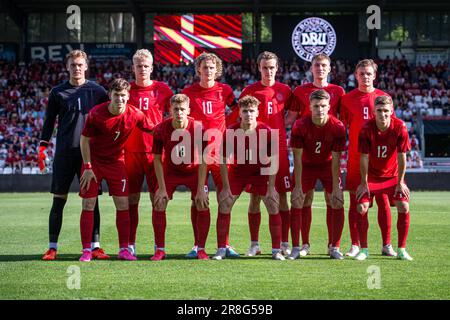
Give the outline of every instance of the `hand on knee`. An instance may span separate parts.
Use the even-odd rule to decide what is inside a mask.
[[[368,204],[358,204],[357,207],[357,211],[362,215],[366,214],[368,210]]]

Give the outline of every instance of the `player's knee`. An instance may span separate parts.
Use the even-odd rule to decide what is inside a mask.
[[[164,199],[162,199],[156,203],[154,203],[154,210],[159,211],[165,211],[167,207],[168,204],[168,200]]]
[[[289,210],[288,200],[287,193],[283,192],[284,193],[279,193],[279,208],[280,210],[285,211]]]
[[[396,205],[398,213],[403,214],[409,212],[409,203],[401,201],[397,201],[399,202],[396,202]]]
[[[363,204],[358,204],[357,207],[357,212],[363,215],[367,213],[369,205],[368,203],[361,203]]]
[[[303,207],[308,207],[312,205],[314,195],[313,191],[310,191],[306,193],[305,198],[303,203]]]
[[[130,193],[128,199],[129,197],[129,204],[132,205],[138,204],[140,200],[140,193]]]
[[[261,211],[260,207],[260,203],[261,199],[259,195],[251,194],[250,197],[249,208],[249,212],[254,213],[260,212]]]
[[[97,198],[83,198],[82,203],[82,209],[88,211],[92,211],[94,210]]]
[[[129,206],[128,197],[119,197],[113,196],[114,202],[117,210],[128,210],[129,208]]]

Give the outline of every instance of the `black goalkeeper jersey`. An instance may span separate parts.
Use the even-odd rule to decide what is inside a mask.
[[[58,126],[56,144],[56,153],[63,155],[74,155],[80,153],[80,138],[88,112],[96,105],[109,100],[107,92],[103,87],[92,81],[87,80],[82,86],[74,86],[68,81],[53,88],[50,93],[41,139],[43,141],[50,141],[55,125],[56,117],[58,117]]]

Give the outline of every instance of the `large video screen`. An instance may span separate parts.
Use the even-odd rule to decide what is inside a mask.
[[[242,19],[241,15],[184,15],[180,16],[170,15],[154,16],[154,26],[155,62],[170,63],[178,65],[182,62],[189,63],[193,61],[198,55],[205,51],[215,53],[223,60],[229,62],[239,62],[242,58]]]

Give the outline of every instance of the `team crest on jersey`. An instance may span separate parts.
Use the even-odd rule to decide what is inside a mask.
[[[335,48],[337,39],[335,30],[329,22],[321,18],[316,17],[312,17],[303,20],[295,27],[292,36],[292,45],[294,50],[299,57],[306,61],[312,61],[313,57],[318,54],[323,53],[329,56],[331,55]]]
[[[282,102],[284,99],[284,95],[281,93],[277,93],[276,98],[278,102]]]

